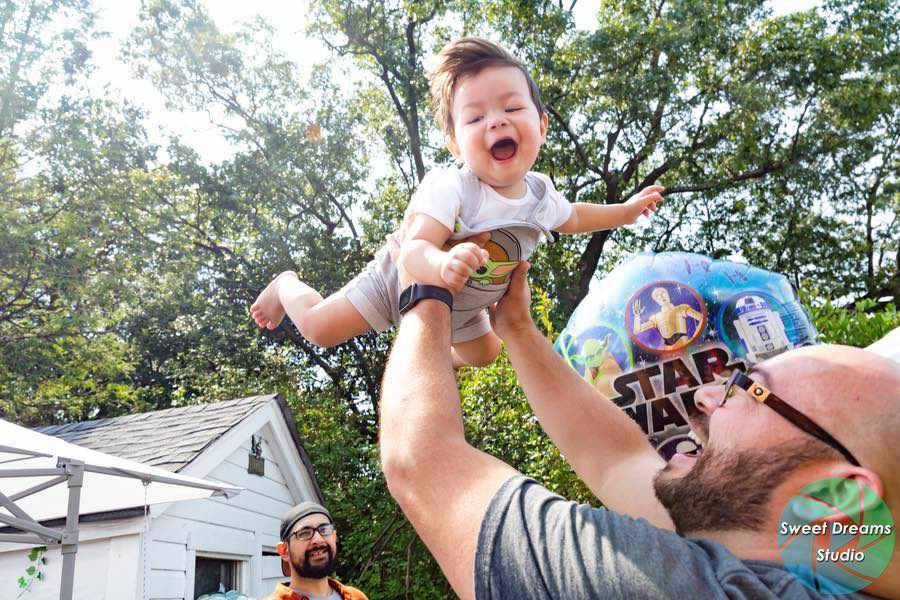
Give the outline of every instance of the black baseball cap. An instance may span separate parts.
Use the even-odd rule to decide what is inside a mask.
[[[286,541],[294,525],[300,520],[311,514],[324,514],[332,524],[333,519],[329,512],[324,506],[312,501],[305,501],[295,506],[285,513],[282,519],[280,529],[280,540]]]

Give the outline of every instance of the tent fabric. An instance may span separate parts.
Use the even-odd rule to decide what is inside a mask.
[[[141,507],[147,504],[155,504],[205,498],[215,495],[230,497],[238,494],[242,489],[231,485],[187,476],[81,447],[0,419],[0,446],[48,455],[36,457],[0,450],[0,475],[5,470],[56,468],[59,457],[80,461],[88,465],[117,469],[132,475],[127,477],[99,473],[85,472],[81,495],[79,515],[83,515]],[[32,518],[38,521],[66,517],[68,490],[66,483],[60,483],[15,502]],[[52,479],[52,476],[34,477],[0,477],[0,491],[7,497]],[[174,483],[151,481],[155,478],[163,478]],[[6,508],[0,506],[0,513],[11,516]],[[142,479],[151,480],[146,489]]]
[[[867,347],[866,349],[877,353],[881,355],[892,359],[896,361],[900,361],[900,327],[893,330],[876,342]]]

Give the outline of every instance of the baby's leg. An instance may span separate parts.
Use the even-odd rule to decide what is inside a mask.
[[[454,368],[459,368],[463,366],[485,366],[493,362],[500,353],[501,345],[501,341],[492,330],[480,337],[464,342],[454,344],[452,349],[453,363]]]
[[[251,307],[251,314],[259,326],[275,329],[280,323],[286,313],[297,327],[304,338],[314,344],[325,347],[337,345],[351,338],[369,331],[371,327],[353,305],[342,294],[334,294],[325,299],[315,290],[300,280],[294,272],[286,271],[275,278],[262,292]]]

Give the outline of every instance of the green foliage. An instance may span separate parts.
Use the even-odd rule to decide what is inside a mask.
[[[17,145],[8,145],[8,169],[17,172],[16,164],[31,152],[37,153],[46,164],[46,169],[30,177],[11,180],[5,194],[0,195],[0,207],[4,216],[0,233],[0,303],[0,409],[25,424],[50,419],[70,420],[123,412],[142,407],[133,384],[133,357],[126,342],[112,331],[122,315],[113,306],[130,295],[119,283],[144,264],[139,244],[129,245],[118,220],[134,218],[122,186],[131,170],[146,163],[152,153],[140,128],[131,124],[134,113],[105,101],[62,101],[59,106],[43,111],[39,118],[47,123]]]
[[[884,337],[887,333],[900,326],[900,316],[893,302],[880,307],[874,300],[864,299],[848,307],[836,307],[830,299],[816,301],[809,305],[811,316],[823,342],[865,347]]]
[[[42,581],[46,578],[43,569],[47,563],[46,554],[47,548],[42,546],[33,548],[29,552],[27,557],[30,564],[26,567],[24,576],[18,577],[17,582],[18,590],[17,599],[22,597],[31,591],[34,583]]]

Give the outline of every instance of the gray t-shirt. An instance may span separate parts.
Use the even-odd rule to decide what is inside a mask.
[[[341,600],[341,596],[336,590],[332,590],[328,596],[324,596],[308,595],[309,600]]]
[[[740,560],[720,544],[708,540],[686,539],[673,532],[655,527],[643,519],[635,519],[610,511],[577,504],[550,492],[533,480],[520,475],[506,481],[490,503],[481,525],[475,562],[475,591],[478,600],[525,599],[593,599],[620,598],[649,599],[653,598],[756,599],[785,598],[792,600],[828,598],[805,586],[780,564],[766,561]],[[841,598],[872,598],[863,593]]]

